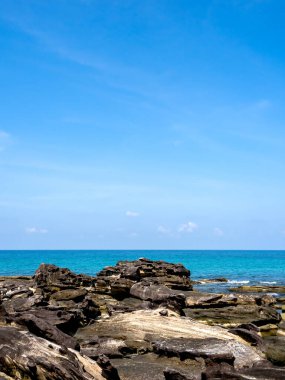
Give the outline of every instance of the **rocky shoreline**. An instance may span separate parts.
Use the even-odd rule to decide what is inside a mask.
[[[272,379],[280,380],[285,379],[285,313],[285,287],[279,287],[278,291],[272,287],[234,287],[229,294],[207,293],[195,290],[195,282],[191,280],[189,270],[182,265],[150,260],[143,258],[133,262],[120,261],[113,267],[106,267],[95,277],[74,273],[67,269],[43,263],[33,276],[0,277],[0,379],[97,380],[146,380],[150,379],[157,380]],[[282,293],[277,297],[267,294],[271,292]],[[215,279],[223,283],[227,279]]]

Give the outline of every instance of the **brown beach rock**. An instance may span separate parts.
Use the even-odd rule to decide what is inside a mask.
[[[125,341],[126,345],[132,348],[135,341],[138,348],[146,348],[146,343],[150,344],[149,349],[155,351],[155,345],[161,340],[165,340],[170,345],[178,344],[174,339],[181,339],[181,356],[185,350],[193,350],[191,358],[207,356],[207,353],[202,355],[200,350],[194,348],[197,343],[197,339],[202,343],[206,353],[208,348],[208,354],[211,355],[211,352],[225,352],[225,355],[235,359],[235,367],[239,368],[244,366],[251,365],[255,362],[261,360],[261,356],[242,339],[232,334],[221,328],[208,326],[195,321],[184,318],[172,316],[164,317],[159,314],[159,310],[147,310],[143,311],[137,311],[130,313],[119,314],[78,330],[75,337],[81,342],[95,336],[116,339]]]
[[[285,286],[271,286],[273,285],[268,286],[264,286],[258,285],[254,286],[242,285],[244,286],[234,287],[229,290],[235,292],[240,292],[259,293],[284,293],[285,295]]]
[[[111,267],[104,268],[97,277],[78,275],[65,268],[41,264],[34,277],[0,278],[0,378],[64,380],[99,379],[103,377],[114,380],[157,380],[170,379],[174,380],[231,379],[283,379],[284,369],[271,364],[283,364],[282,341],[266,342],[259,334],[271,324],[281,335],[283,323],[276,308],[276,298],[261,292],[250,292],[230,294],[216,294],[193,291],[189,271],[182,265],[144,259],[133,261],[122,261]],[[24,354],[24,345],[29,346]],[[266,361],[264,351],[270,361]]]
[[[9,376],[13,379],[22,380],[32,380],[36,379],[47,380],[104,380],[101,369],[95,362],[88,358],[82,356],[74,351],[63,349],[59,346],[44,339],[33,336],[33,335],[19,330],[14,327],[9,327],[0,327],[0,367],[5,376]]]
[[[279,313],[274,309],[270,307],[260,306],[253,304],[229,306],[225,307],[213,307],[216,305],[212,303],[211,307],[205,308],[200,308],[194,307],[182,309],[186,316],[207,324],[212,325],[218,325],[226,327],[235,327],[243,323],[243,324],[252,323],[258,326],[269,324],[275,324],[280,322],[281,318]]]
[[[107,267],[98,273],[95,287],[102,292],[107,292],[115,294],[114,287],[121,298],[123,294],[127,294],[135,282],[139,282],[143,280],[146,283],[157,285],[165,285],[172,289],[185,290],[192,290],[192,285],[190,279],[190,271],[181,264],[174,264],[161,261],[154,261],[143,258],[135,261],[120,261],[113,267]],[[118,291],[119,286],[122,290],[121,296]]]

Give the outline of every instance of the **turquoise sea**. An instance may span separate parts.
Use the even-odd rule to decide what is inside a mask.
[[[0,253],[0,275],[31,275],[41,263],[51,263],[60,266],[69,268],[78,273],[83,273],[94,275],[105,266],[113,265],[120,260],[134,260],[141,257],[145,257],[156,260],[163,260],[175,263],[183,263],[191,272],[191,278],[196,279],[222,277],[226,277],[229,281],[229,284],[211,285],[205,287],[210,291],[225,290],[231,286],[246,284],[281,284],[285,285],[285,251],[250,251],[244,250],[240,251],[194,250],[54,250],[50,251],[38,250],[29,251],[25,250],[21,251],[12,251],[2,250]]]

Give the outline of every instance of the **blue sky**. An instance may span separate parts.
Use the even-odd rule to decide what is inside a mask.
[[[0,249],[157,249],[285,249],[285,178],[284,174],[285,160],[284,100],[285,86],[285,4],[283,0],[123,0],[0,0],[0,84]]]

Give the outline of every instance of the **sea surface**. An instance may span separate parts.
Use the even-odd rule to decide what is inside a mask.
[[[191,272],[191,279],[196,280],[206,278],[211,278],[224,277],[230,281],[224,284],[217,284],[203,285],[198,288],[208,291],[225,291],[230,287],[246,284],[285,285],[285,251],[261,251],[205,250],[54,250],[50,251],[40,250],[18,250],[16,251],[0,250],[0,275],[32,275],[41,263],[49,263],[68,268],[75,272],[94,275],[104,267],[112,265],[121,260],[133,260],[144,257],[155,260],[162,260],[174,263],[183,263]]]

